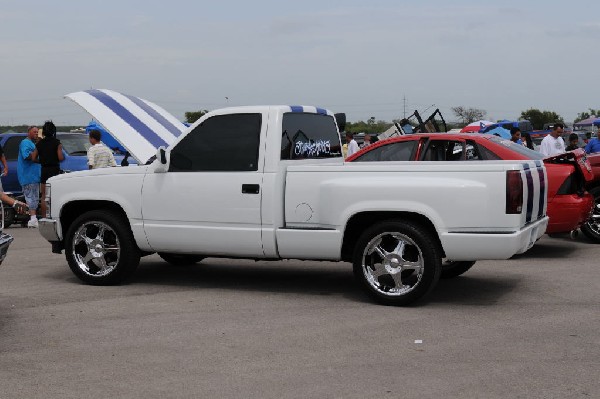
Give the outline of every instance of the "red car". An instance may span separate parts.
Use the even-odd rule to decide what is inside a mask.
[[[552,157],[546,158],[540,153],[496,136],[487,134],[462,134],[432,133],[399,136],[377,142],[348,157],[347,162],[382,161],[435,161],[474,160],[544,160],[548,178],[548,202],[547,213],[550,219],[546,232],[550,234],[574,231],[590,218],[594,202],[594,197],[585,190],[585,185],[593,180],[592,168],[582,149]]]

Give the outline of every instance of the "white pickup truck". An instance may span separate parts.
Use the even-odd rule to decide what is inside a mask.
[[[441,277],[459,276],[478,259],[505,259],[529,249],[546,230],[546,169],[531,162],[494,161],[484,162],[438,162],[344,163],[336,117],[327,110],[306,106],[261,106],[228,108],[210,112],[188,128],[153,103],[109,90],[91,90],[67,95],[94,116],[132,153],[141,166],[106,168],[60,175],[48,180],[48,215],[40,221],[40,233],[51,242],[54,253],[64,250],[71,270],[84,282],[98,285],[119,283],[132,275],[143,255],[157,253],[169,263],[195,263],[206,257],[352,261],[355,274],[368,293],[381,303],[399,305],[411,303],[428,293]]]

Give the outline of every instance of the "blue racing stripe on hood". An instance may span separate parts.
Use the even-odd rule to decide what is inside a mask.
[[[292,112],[304,112],[303,106],[290,106]]]
[[[128,124],[150,143],[157,148],[160,146],[168,146],[168,144],[150,128],[114,99],[100,90],[93,89],[86,92],[98,100]]]
[[[147,113],[160,124],[172,134],[177,138],[183,132],[174,125],[162,115],[156,111],[156,110],[137,97],[119,93],[130,100],[137,105]]]
[[[318,114],[327,115],[327,110],[326,110],[322,108],[318,108],[317,106],[316,111]]]

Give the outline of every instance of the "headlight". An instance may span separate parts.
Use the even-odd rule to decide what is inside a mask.
[[[46,203],[46,214],[44,215],[47,219],[51,217],[51,184],[47,183],[46,186],[45,196],[44,200]]]

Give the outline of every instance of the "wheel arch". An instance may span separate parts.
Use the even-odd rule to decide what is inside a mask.
[[[436,229],[432,221],[424,215],[415,212],[395,211],[379,211],[373,212],[369,211],[355,214],[347,222],[342,241],[341,258],[344,261],[352,261],[353,251],[356,244],[361,235],[368,227],[381,222],[394,219],[406,221],[414,223],[424,227],[433,235],[435,241],[439,247],[444,257],[445,255],[443,247]]]
[[[63,206],[60,213],[60,222],[63,238],[77,217],[89,211],[100,210],[110,211],[122,217],[130,227],[129,219],[124,209],[118,204],[114,202],[106,200],[76,200],[68,203]]]

